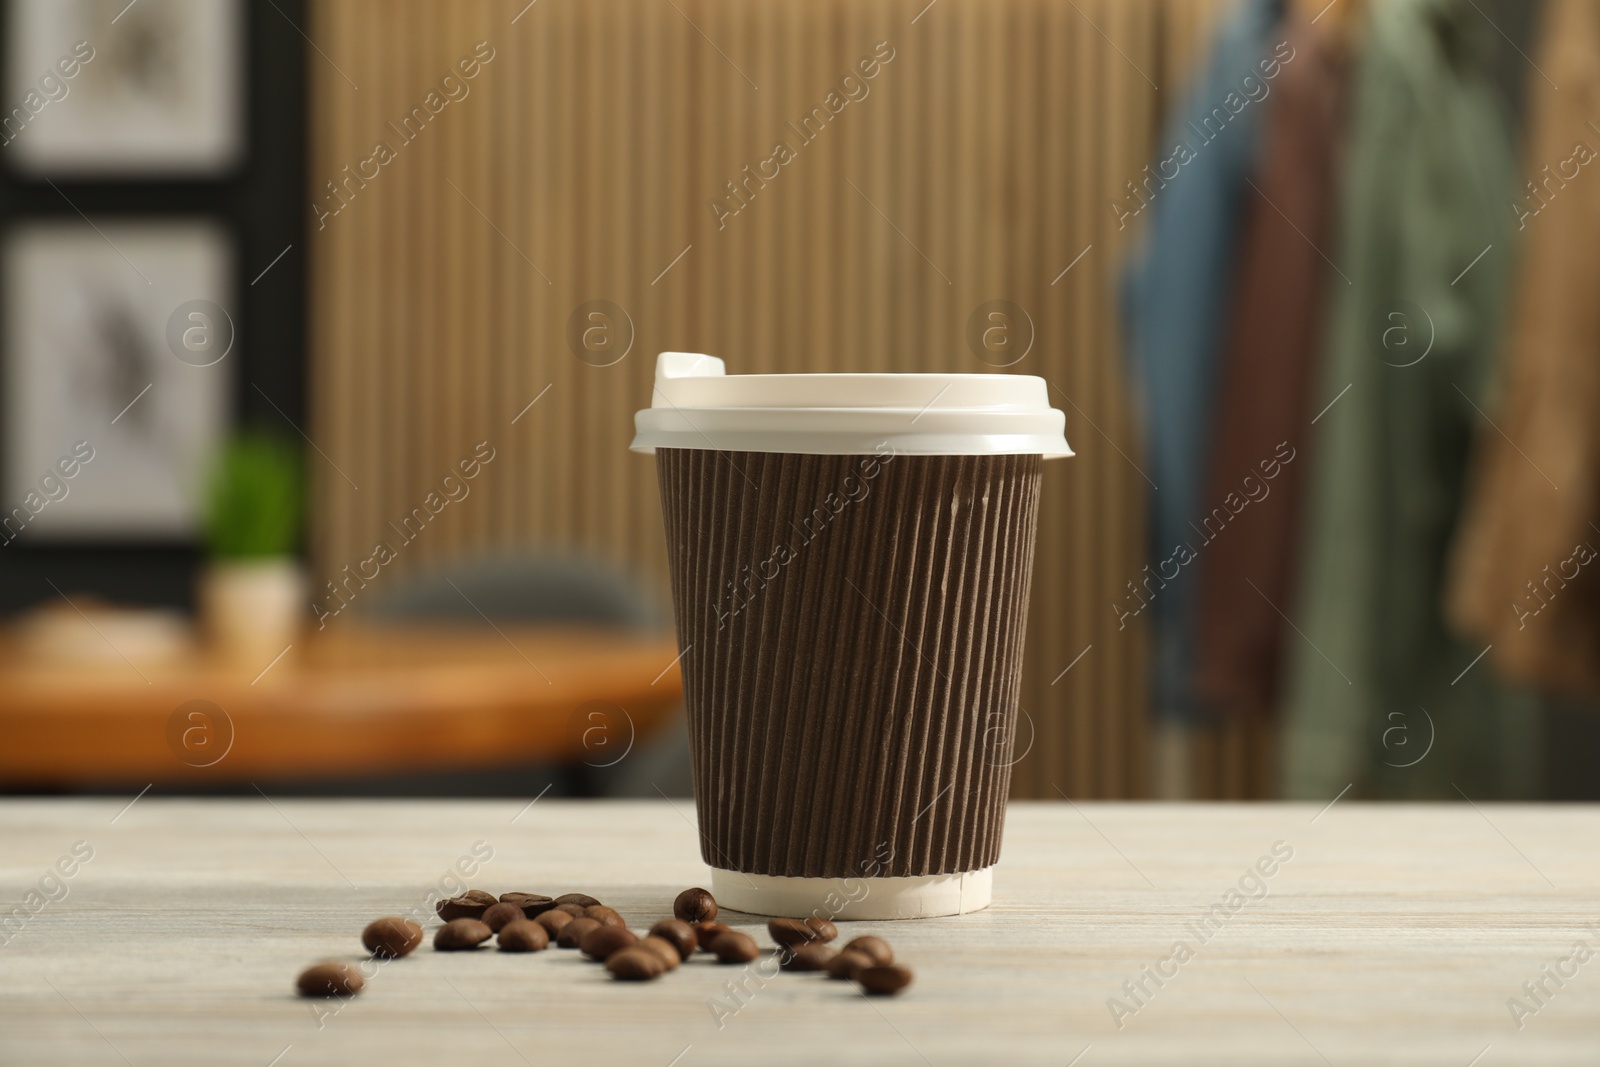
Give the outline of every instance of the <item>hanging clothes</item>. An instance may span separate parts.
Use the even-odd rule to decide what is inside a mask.
[[[1122,291],[1125,334],[1143,408],[1148,466],[1150,567],[1128,581],[1126,606],[1116,609],[1123,622],[1150,606],[1154,620],[1154,702],[1158,716],[1183,719],[1194,714],[1189,687],[1195,577],[1185,563],[1195,550],[1206,444],[1210,435],[1216,356],[1232,278],[1240,208],[1257,155],[1263,105],[1282,59],[1273,55],[1269,36],[1282,14],[1282,0],[1248,0],[1219,33],[1203,74],[1165,132],[1154,162],[1127,184],[1124,200],[1113,207],[1124,227],[1148,211],[1146,242],[1141,257],[1130,268]]]
[[[1344,43],[1331,17],[1314,22],[1302,5],[1291,5],[1280,30],[1294,59],[1284,64],[1266,111],[1260,163],[1245,196],[1235,288],[1224,347],[1205,498],[1215,508],[1201,523],[1216,535],[1199,551],[1195,616],[1194,691],[1205,706],[1220,712],[1262,717],[1277,708],[1283,654],[1288,641],[1297,639],[1278,611],[1289,603],[1308,464],[1310,404],[1331,268],[1322,249],[1331,248],[1347,69]]]
[[[1448,635],[1441,615],[1446,553],[1461,506],[1468,449],[1489,383],[1512,252],[1514,169],[1505,107],[1491,81],[1494,30],[1469,0],[1389,0],[1372,5],[1355,83],[1336,263],[1327,345],[1314,407],[1320,410],[1312,446],[1313,481],[1300,594],[1288,613],[1304,636],[1291,645],[1283,737],[1285,795],[1329,800],[1354,782],[1357,795],[1430,797],[1531,795],[1536,738],[1531,700],[1501,687],[1485,664],[1471,665],[1480,650]]]
[[[1493,66],[1493,80],[1509,105],[1514,129],[1522,132],[1530,90],[1549,86],[1530,65],[1529,55],[1538,45],[1538,29],[1545,25],[1543,12],[1545,0],[1474,0],[1483,16],[1488,19],[1502,36],[1503,45],[1496,50],[1496,61]]]
[[[1600,115],[1600,13],[1590,0],[1550,0],[1530,88],[1531,122],[1522,184],[1512,199],[1512,216],[1524,241],[1514,322],[1507,348],[1508,370],[1504,402],[1489,410],[1498,428],[1480,425],[1475,485],[1453,558],[1449,604],[1451,621],[1480,645],[1492,645],[1488,658],[1508,675],[1560,693],[1600,700],[1600,241],[1600,131],[1593,120]]]

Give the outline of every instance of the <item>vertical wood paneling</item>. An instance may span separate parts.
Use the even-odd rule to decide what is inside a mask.
[[[595,0],[582,4],[496,0],[392,6],[373,0],[312,0],[309,36],[361,86],[356,92],[319,56],[311,59],[311,196],[361,158],[481,40],[497,50],[463,101],[451,103],[322,231],[311,225],[311,436],[361,488],[355,491],[325,462],[314,466],[314,569],[319,583],[368,553],[482,439],[499,451],[464,503],[452,505],[376,579],[384,583],[449,556],[510,546],[561,546],[617,559],[665,596],[666,564],[654,463],[626,452],[633,410],[649,404],[652,355],[664,348],[717,352],[736,370],[985,371],[963,337],[976,304],[1001,297],[1028,309],[1037,339],[1015,372],[1046,376],[1079,457],[1046,465],[1022,700],[1034,746],[1013,770],[1018,795],[1138,796],[1150,791],[1142,630],[1118,631],[1111,605],[1142,565],[1142,479],[1113,318],[1115,278],[1126,242],[1108,205],[1150,155],[1157,119],[1224,4],[1150,0],[937,0],[765,0]],[[586,365],[567,348],[567,319],[581,301],[612,299],[630,314],[637,335],[628,358],[610,368]],[[885,39],[897,50],[861,102],[849,104],[811,144],[798,145],[792,127]],[[719,231],[707,205],[785,139],[798,155]],[[1094,249],[1054,286],[1051,280],[1089,243]],[[548,383],[552,388],[514,427],[510,420]],[[1054,686],[1060,671],[1089,644],[1095,647]],[[654,285],[650,283],[691,241],[694,247]]]

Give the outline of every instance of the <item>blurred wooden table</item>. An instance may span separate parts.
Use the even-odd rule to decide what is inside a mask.
[[[566,628],[391,628],[350,627],[300,639],[278,660],[234,664],[196,653],[159,663],[102,662],[83,664],[44,661],[0,644],[0,783],[9,788],[69,786],[86,782],[230,782],[316,778],[583,760],[601,766],[660,727],[682,701],[676,644],[670,637],[637,638],[609,631]]]
[[[0,901],[22,902],[61,857],[94,852],[0,936],[0,1063],[303,1067],[318,1064],[626,1065],[636,1067],[778,1064],[1083,1067],[1185,1065],[1496,1067],[1595,1063],[1600,1046],[1600,957],[1571,963],[1576,942],[1599,949],[1600,813],[1594,806],[1333,804],[1206,805],[1013,803],[988,911],[916,922],[842,924],[841,938],[876,932],[890,939],[917,979],[902,997],[871,1002],[826,977],[715,965],[704,954],[650,985],[617,983],[572,951],[439,953],[428,947],[379,969],[348,1005],[296,999],[294,975],[318,959],[361,960],[358,933],[373,917],[427,908],[427,896],[455,869],[481,889],[593,893],[640,930],[669,912],[674,894],[705,879],[689,802],[449,801],[182,800],[128,796],[0,802]],[[1220,919],[1214,909],[1276,847],[1279,859],[1250,901]],[[1506,1005],[1531,980],[1549,988],[1519,1028]],[[719,917],[771,944],[759,919],[725,913]],[[1192,959],[1172,961],[1176,942],[1192,945]],[[1112,999],[1137,1010],[1114,1018]]]

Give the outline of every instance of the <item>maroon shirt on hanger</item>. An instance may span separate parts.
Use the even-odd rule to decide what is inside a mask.
[[[1287,624],[1278,611],[1290,611],[1303,492],[1309,472],[1310,397],[1320,356],[1326,287],[1341,281],[1328,259],[1338,192],[1339,145],[1347,73],[1341,45],[1292,6],[1282,29],[1295,53],[1272,84],[1265,122],[1261,163],[1247,190],[1236,279],[1225,341],[1204,502],[1213,517],[1200,533],[1194,688],[1203,706],[1225,714],[1267,715],[1275,710]]]

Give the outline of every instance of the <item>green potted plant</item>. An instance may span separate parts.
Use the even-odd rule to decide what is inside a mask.
[[[209,559],[200,580],[199,598],[201,621],[209,639],[221,653],[243,657],[275,654],[293,641],[305,612],[305,574],[296,554],[303,512],[303,486],[299,448],[281,438],[258,432],[243,431],[236,434],[223,448],[208,480],[206,496],[206,536]]]

